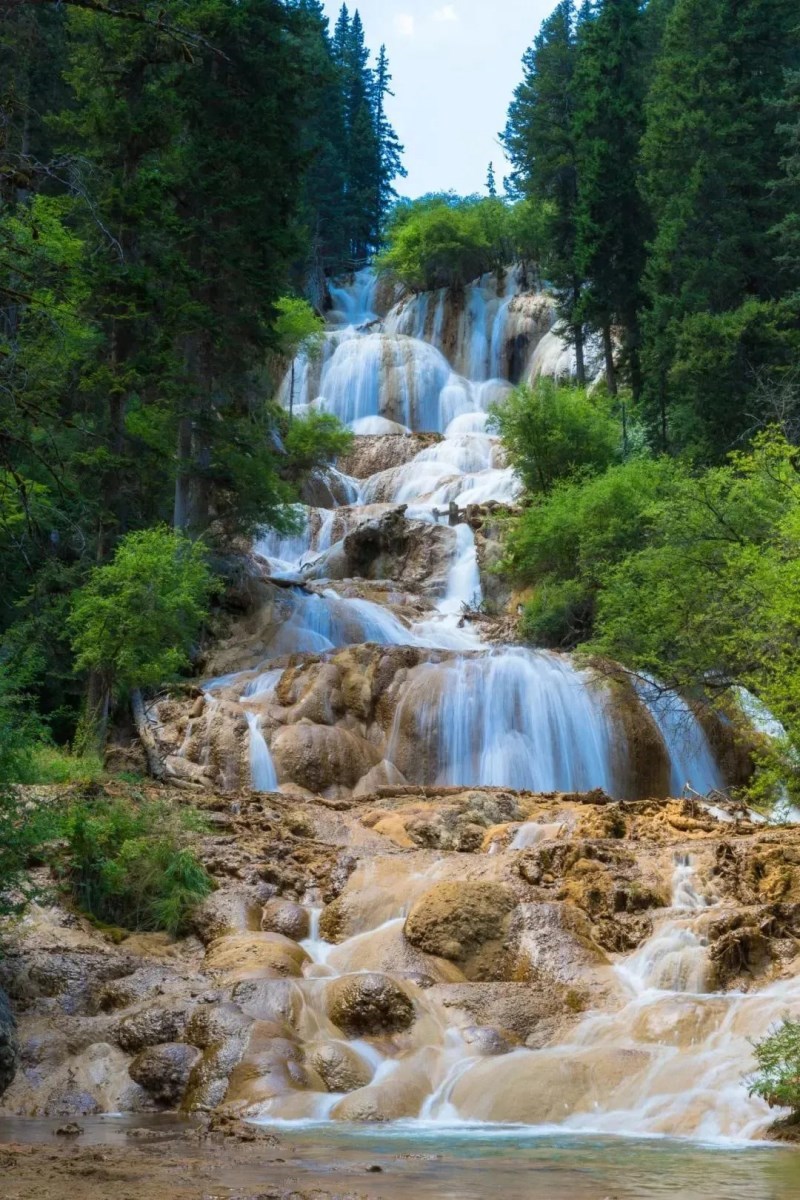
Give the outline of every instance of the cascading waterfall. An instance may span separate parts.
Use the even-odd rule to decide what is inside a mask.
[[[486,430],[486,408],[508,388],[514,356],[524,351],[529,371],[543,340],[556,341],[550,300],[527,292],[525,272],[517,267],[500,276],[487,275],[468,288],[460,303],[448,292],[402,298],[383,320],[378,316],[378,281],[369,269],[331,288],[332,309],[323,353],[315,363],[300,355],[282,387],[286,405],[291,387],[295,410],[310,405],[332,412],[357,429],[421,430],[446,431],[441,440],[422,447],[409,461],[358,481],[333,468],[329,474],[329,492],[340,498],[339,507],[295,509],[297,531],[285,534],[266,531],[253,547],[275,578],[296,582],[313,579],[325,584],[328,559],[364,518],[406,504],[408,520],[442,523],[454,508],[462,517],[455,526],[451,565],[431,616],[405,621],[374,600],[338,595],[335,583],[313,594],[298,586],[284,596],[281,621],[266,645],[262,671],[284,654],[322,654],[352,644],[407,645],[469,653],[415,668],[400,696],[385,753],[387,766],[420,783],[501,785],[521,788],[577,790],[600,787],[612,794],[626,794],[618,763],[620,734],[601,687],[562,656],[517,649],[491,650],[482,646],[479,633],[461,622],[462,611],[480,607],[482,595],[475,534],[462,515],[469,504],[513,504],[522,491],[520,481],[505,461],[499,440]],[[670,755],[671,786],[678,794],[686,783],[703,793],[723,784],[704,733],[686,704],[644,681],[638,685],[640,703],[649,711]],[[248,713],[259,780],[268,778],[260,735]],[[407,764],[403,744],[426,746],[415,762]]]
[[[360,272],[350,284],[333,286],[329,334],[320,360],[295,363],[293,403],[335,412],[361,435],[445,432],[363,480],[332,472],[329,488],[339,507],[298,509],[297,533],[265,533],[253,548],[278,580],[275,620],[259,645],[263,659],[247,671],[214,678],[204,688],[206,727],[237,702],[246,720],[251,781],[255,791],[290,790],[295,779],[282,774],[280,739],[289,721],[329,728],[338,720],[325,675],[310,716],[304,685],[296,691],[297,717],[277,702],[302,658],[367,643],[433,651],[401,658],[384,730],[372,725],[369,764],[380,758],[380,785],[388,783],[575,793],[601,788],[611,796],[629,795],[624,763],[627,733],[607,682],[558,653],[487,645],[463,612],[480,608],[483,600],[475,531],[465,511],[469,504],[514,504],[521,485],[487,426],[487,409],[516,376],[570,373],[570,352],[553,332],[550,304],[525,294],[522,273],[477,281],[457,311],[450,293],[405,298],[381,322],[377,284],[371,272]],[[542,1049],[513,1045],[484,1054],[452,1013],[462,1002],[440,1000],[432,983],[464,985],[460,969],[442,958],[410,959],[403,926],[410,909],[435,883],[463,880],[438,852],[413,850],[373,855],[359,862],[347,886],[359,900],[348,933],[335,945],[320,934],[320,893],[306,895],[311,928],[302,945],[309,957],[299,978],[266,980],[258,1016],[275,1024],[290,1020],[309,1064],[319,1055],[344,1054],[362,1083],[350,1092],[327,1090],[311,1069],[309,1086],[288,1086],[249,1112],[265,1120],[352,1120],[362,1092],[391,1117],[400,1096],[403,1118],[427,1123],[502,1122],[586,1132],[755,1138],[769,1125],[770,1111],[740,1085],[749,1042],[800,1000],[800,982],[782,981],[752,994],[714,992],[707,933],[720,908],[714,888],[689,851],[675,857],[668,906],[657,910],[635,950],[606,957],[599,968],[608,1011],[589,1010]],[[446,526],[449,560],[426,604],[396,605],[394,581],[360,595],[364,580],[335,581],[326,571],[350,534],[402,503],[407,521]],[[669,789],[678,796],[686,784],[702,795],[724,785],[708,741],[689,705],[644,677],[631,686],[654,746],[659,737],[669,761]],[[414,1022],[402,1035],[347,1038],[328,1016],[325,988],[345,976],[389,971],[414,1003]],[[535,820],[527,819],[491,840],[475,874],[480,879],[520,877],[523,859],[564,844],[579,819],[562,795]],[[524,934],[533,963],[545,939],[559,948],[559,929]],[[347,737],[367,721],[363,707],[347,713]],[[373,670],[390,655],[363,658]],[[557,908],[540,901],[520,908]]]
[[[403,918],[418,897],[442,876],[443,865],[432,863],[424,873],[395,859],[362,863],[353,882],[373,919],[338,945],[327,942],[319,935],[319,910],[312,910],[312,932],[302,945],[311,957],[303,979],[292,983],[298,1028],[312,1055],[316,1046],[333,1044],[355,1055],[364,1069],[366,1092],[388,1095],[423,1085],[426,1092],[410,1122],[447,1126],[473,1122],[512,1123],[551,1132],[556,1128],[583,1134],[690,1135],[706,1139],[757,1139],[772,1119],[766,1104],[742,1087],[741,1067],[749,1061],[750,1040],[800,1002],[800,980],[782,981],[752,995],[709,991],[704,929],[715,904],[705,896],[691,857],[681,853],[675,862],[670,906],[658,917],[652,934],[637,951],[620,959],[610,972],[621,999],[611,1012],[590,1011],[580,1018],[563,1041],[537,1049],[520,1048],[495,1058],[482,1055],[471,1040],[470,1030],[453,1025],[448,1010],[410,979],[402,984],[418,1010],[414,1028],[395,1045],[392,1039],[347,1039],[325,1017],[320,986],[345,975],[378,969],[402,938]],[[348,1094],[310,1091],[286,1093],[264,1103],[252,1115],[265,1121],[347,1119]],[[516,854],[561,834],[562,822],[523,827],[507,853]]]

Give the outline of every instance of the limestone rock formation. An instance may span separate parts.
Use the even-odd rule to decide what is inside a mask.
[[[503,884],[476,882],[442,882],[435,885],[420,898],[411,909],[405,923],[405,935],[411,943],[430,954],[462,964],[468,978],[481,979],[502,978],[509,973],[506,963],[507,949],[503,942],[509,926],[509,915],[515,906],[514,895]]]

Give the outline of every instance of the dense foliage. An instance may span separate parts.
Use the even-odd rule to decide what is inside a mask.
[[[399,146],[385,114],[391,79],[384,51],[371,68],[359,16],[343,10],[333,34],[317,0],[181,0],[94,6],[23,1],[4,11],[0,32],[0,551],[4,567],[0,614],[0,670],[9,681],[25,679],[58,740],[72,738],[86,691],[94,708],[100,666],[81,629],[91,573],[112,561],[119,543],[165,525],[222,550],[263,523],[289,527],[303,477],[347,444],[333,420],[297,422],[277,402],[277,384],[293,351],[311,341],[322,323],[301,292],[320,306],[324,272],[374,250],[401,163]],[[118,681],[120,655],[140,655],[133,645],[113,653]]]
[[[165,931],[175,935],[185,933],[192,909],[211,892],[213,884],[191,846],[192,838],[202,827],[193,811],[157,802],[103,799],[75,804],[64,819],[62,831],[65,843],[59,866],[77,904],[88,915],[101,923],[135,931]]]
[[[401,201],[394,208],[386,232],[386,248],[377,260],[378,268],[395,276],[408,288],[417,291],[448,287],[460,288],[485,273],[500,270],[511,262],[520,261],[535,267],[544,256],[546,215],[541,206],[525,201],[512,205],[499,198],[460,197],[446,193],[426,196],[414,201]]]
[[[754,1043],[753,1048],[757,1069],[748,1081],[750,1094],[758,1095],[772,1107],[785,1107],[790,1109],[794,1118],[800,1117],[800,1023],[787,1016],[762,1039]]]
[[[800,263],[797,216],[800,205],[798,70],[800,42],[796,12],[781,0],[759,0],[743,6],[728,0],[597,0],[579,5],[561,0],[523,59],[523,79],[514,94],[503,139],[513,166],[509,184],[514,193],[549,206],[545,269],[554,287],[563,328],[577,349],[579,383],[583,378],[583,345],[590,332],[603,341],[608,387],[613,394],[620,379],[640,405],[653,447],[659,450],[688,450],[705,461],[718,461],[773,416],[759,405],[765,379],[771,394],[783,387],[800,350]]]
[[[623,451],[621,426],[602,397],[593,398],[580,389],[560,385],[552,380],[542,379],[533,387],[523,386],[515,390],[508,399],[493,409],[493,426],[499,430],[509,454],[509,458],[530,493],[547,492],[557,481],[581,472],[601,470],[620,457]]]

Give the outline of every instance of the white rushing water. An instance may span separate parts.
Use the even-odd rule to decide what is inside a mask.
[[[251,1115],[263,1120],[320,1121],[345,1119],[370,1097],[390,1108],[401,1096],[405,1125],[448,1128],[468,1124],[512,1124],[546,1132],[559,1129],[575,1133],[690,1136],[712,1142],[757,1139],[775,1117],[763,1101],[749,1094],[741,1076],[751,1061],[751,1041],[787,1012],[800,1010],[800,980],[781,981],[753,994],[713,992],[705,931],[718,906],[701,881],[690,855],[676,855],[669,907],[656,914],[652,934],[632,953],[618,957],[610,969],[609,984],[619,995],[606,1011],[587,1010],[560,1041],[535,1049],[519,1048],[487,1055],[481,1048],[480,1030],[460,1021],[436,997],[410,979],[401,981],[417,1012],[414,1027],[401,1037],[345,1038],[325,1015],[324,988],[338,977],[384,968],[402,946],[404,917],[415,900],[443,875],[444,864],[432,863],[424,872],[400,859],[361,862],[352,884],[362,899],[363,925],[338,945],[326,941],[319,932],[320,908],[311,907],[311,933],[302,945],[310,957],[302,980],[292,981],[298,1035],[306,1042],[307,1061],[321,1048],[354,1057],[364,1080],[356,1092],[291,1091],[262,1103]],[[564,821],[522,826],[507,853],[513,854],[562,835]]]
[[[406,645],[456,653],[413,669],[400,693],[383,763],[393,777],[419,783],[499,785],[541,790],[605,789],[612,794],[629,794],[620,753],[623,735],[604,687],[564,656],[510,647],[501,651],[483,645],[478,626],[462,620],[465,610],[477,610],[484,603],[475,534],[465,517],[468,504],[513,504],[521,495],[521,483],[506,461],[498,438],[487,430],[487,407],[507,392],[511,380],[562,369],[565,350],[552,330],[553,312],[550,299],[529,290],[525,272],[516,267],[501,278],[487,275],[470,286],[461,300],[447,292],[401,298],[387,315],[380,317],[380,287],[369,269],[330,288],[333,306],[321,355],[310,359],[301,353],[283,384],[282,398],[299,412],[310,406],[334,413],[359,434],[407,434],[409,430],[445,433],[402,462],[359,481],[332,467],[318,479],[321,507],[296,506],[294,532],[265,531],[253,548],[273,578],[299,585],[286,589],[256,677],[263,677],[274,661],[291,654],[321,654],[355,644]],[[402,503],[409,521],[447,524],[456,512],[449,569],[428,613],[398,615],[387,603],[341,593],[329,570],[343,558],[343,540],[365,520],[377,518]],[[669,756],[670,790],[679,795],[686,784],[703,795],[724,784],[705,735],[685,702],[644,681],[637,685],[641,704],[651,715]],[[249,710],[250,756],[254,786],[279,786],[269,747],[271,727]],[[254,686],[249,673],[238,688],[235,675],[209,685],[216,694],[224,687],[263,705],[269,697],[248,691]],[[546,340],[549,363],[543,362],[539,349]],[[409,762],[408,744],[419,749]]]

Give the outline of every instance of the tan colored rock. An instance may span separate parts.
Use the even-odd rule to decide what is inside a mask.
[[[350,1094],[336,1104],[331,1112],[332,1118],[340,1121],[380,1122],[410,1118],[417,1116],[429,1092],[430,1084],[426,1076],[418,1072],[410,1077],[390,1079],[383,1083],[363,1088]]]
[[[507,933],[509,916],[515,905],[514,894],[503,884],[470,882],[458,883],[437,883],[414,904],[405,922],[405,935],[412,944],[432,955],[469,965],[489,943],[499,944]]]
[[[312,792],[324,793],[336,784],[351,788],[381,760],[381,753],[365,740],[343,728],[301,723],[280,729],[272,740],[272,754],[280,782],[292,780]]]
[[[322,1079],[328,1091],[336,1093],[348,1093],[368,1085],[371,1081],[373,1072],[369,1064],[357,1054],[355,1050],[340,1042],[331,1042],[317,1045],[311,1048],[307,1055],[307,1063]]]
[[[116,1040],[125,1053],[136,1054],[145,1049],[159,1044],[177,1041],[184,1034],[189,1016],[187,1008],[177,1008],[167,1004],[151,1006],[123,1018],[116,1027]]]
[[[354,440],[351,452],[339,460],[338,467],[344,473],[358,479],[366,479],[382,471],[401,466],[410,461],[423,449],[440,441],[441,437],[437,434],[409,434],[411,435],[360,436]]]
[[[274,932],[254,932],[245,934],[236,934],[217,939],[207,949],[205,963],[207,970],[221,973],[227,985],[254,978],[301,977],[304,963],[311,961],[307,952],[291,939]]]
[[[259,929],[261,907],[252,895],[242,892],[221,890],[211,894],[195,909],[192,918],[192,927],[206,946],[220,937]]]
[[[261,930],[277,933],[298,942],[308,937],[310,930],[310,919],[308,911],[303,906],[292,901],[277,898],[269,901],[262,909],[261,922]]]
[[[326,990],[326,1002],[328,1015],[331,1021],[346,1034],[356,1037],[395,1032],[407,1029],[414,1021],[414,1005],[405,991],[389,977],[378,973],[364,973],[342,977],[331,982]]]
[[[228,1003],[203,1005],[193,1013],[186,1030],[186,1041],[202,1050],[204,1054],[192,1071],[187,1088],[183,1106],[188,1111],[209,1111],[221,1104],[227,1094],[230,1076],[244,1055],[253,1022],[236,1005]]]

